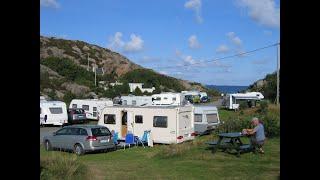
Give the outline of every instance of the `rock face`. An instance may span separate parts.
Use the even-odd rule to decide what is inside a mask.
[[[65,89],[78,96],[79,96],[86,94],[89,90],[90,92],[90,88],[86,86],[75,84],[77,83],[63,83],[61,86],[65,88]]]
[[[87,66],[88,61],[87,60],[89,54],[90,67],[94,64],[98,65],[99,67],[103,67],[106,73],[115,73],[120,76],[126,73],[135,69],[142,68],[142,67],[132,62],[125,57],[119,54],[108,49],[89,44],[81,41],[66,40],[62,39],[52,38],[40,36],[40,59],[43,59],[49,57],[67,58],[71,59],[76,63],[83,66],[83,67]]]

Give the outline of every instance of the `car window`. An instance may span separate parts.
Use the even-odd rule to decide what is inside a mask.
[[[65,135],[70,131],[69,128],[65,128],[58,130],[56,133],[56,135]]]
[[[80,129],[78,128],[70,128],[70,135],[79,135],[80,133]]]
[[[110,131],[106,128],[102,128],[104,127],[100,128],[91,128],[92,134],[94,136],[107,136],[111,135]]]
[[[80,128],[80,134],[78,135],[88,135],[87,131],[84,129]]]

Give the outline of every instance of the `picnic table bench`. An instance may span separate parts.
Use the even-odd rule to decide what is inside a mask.
[[[208,144],[210,148],[211,150],[212,148],[212,153],[214,153],[219,149],[221,149],[223,151],[230,151],[235,150],[236,152],[236,156],[239,157],[241,152],[250,151],[251,149],[251,145],[249,144],[243,144],[240,138],[244,136],[244,135],[239,132],[235,132],[231,133],[222,133],[218,135],[219,137],[218,141],[213,141],[205,143]]]

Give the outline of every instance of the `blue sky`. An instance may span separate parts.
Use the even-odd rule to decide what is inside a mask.
[[[280,9],[279,0],[167,0],[71,0],[40,0],[40,31],[41,35],[58,37],[67,39],[80,40],[114,50],[124,55],[134,62],[147,68],[151,68],[161,73],[187,80],[199,82],[204,84],[225,85],[248,85],[270,73],[276,71],[276,47],[266,49],[242,56],[220,60],[215,59],[255,49],[279,42],[280,31],[279,18]]]

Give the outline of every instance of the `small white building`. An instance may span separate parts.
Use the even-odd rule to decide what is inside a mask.
[[[155,87],[149,88],[143,88],[144,83],[129,83],[130,93],[131,91],[131,93],[135,91],[136,88],[138,88],[142,91],[140,92],[145,92],[145,91],[149,93],[152,93],[155,89]]]

